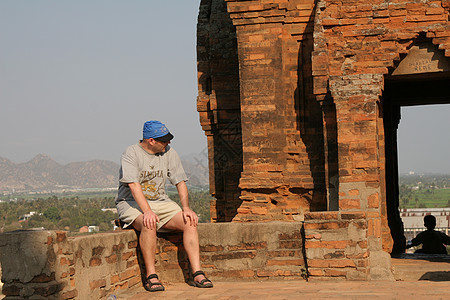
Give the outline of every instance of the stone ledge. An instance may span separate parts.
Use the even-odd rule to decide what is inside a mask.
[[[144,269],[138,245],[136,233],[132,230],[119,230],[115,232],[73,237],[67,237],[67,232],[57,231],[37,231],[29,232],[23,231],[0,234],[0,254],[4,282],[3,291],[7,296],[24,298],[34,296],[49,299],[86,299],[90,298],[101,299],[112,292],[124,290],[142,285],[141,276]],[[249,224],[231,223],[199,224],[198,228],[200,240],[202,267],[211,279],[224,280],[234,280],[238,278],[255,279],[259,278],[300,279],[303,265],[302,246],[300,234],[301,222],[271,222],[269,227],[267,223],[253,223]],[[158,274],[163,282],[184,282],[189,275],[187,257],[182,244],[182,237],[180,233],[159,235],[157,247],[156,265]]]

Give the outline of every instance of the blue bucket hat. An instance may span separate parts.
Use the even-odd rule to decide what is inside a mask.
[[[164,124],[159,121],[153,120],[144,123],[143,130],[143,137],[144,139],[148,139],[152,138],[162,142],[167,142],[173,139],[173,135],[172,135]]]

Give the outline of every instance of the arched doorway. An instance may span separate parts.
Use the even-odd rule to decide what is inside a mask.
[[[389,226],[394,243],[392,253],[403,253],[405,248],[405,238],[403,232],[403,225],[399,213],[399,181],[397,143],[397,131],[401,116],[401,106],[444,104],[450,103],[449,85],[450,81],[450,60],[437,47],[426,41],[416,42],[408,54],[400,63],[391,75],[385,76],[385,86],[383,94],[383,104],[382,108],[384,125],[385,143],[385,161],[386,171],[385,175],[386,189],[386,210]]]

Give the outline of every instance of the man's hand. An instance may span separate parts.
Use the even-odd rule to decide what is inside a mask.
[[[144,210],[143,217],[143,226],[144,226],[149,229],[156,229],[156,224],[160,221],[158,217],[151,209],[143,193],[141,185],[139,182],[131,182],[133,183],[128,183],[128,185],[133,196],[133,197],[141,209],[143,212]]]
[[[156,229],[156,224],[160,221],[159,218],[153,211],[149,210],[150,211],[146,211],[143,215],[143,223],[146,228],[151,229]]]
[[[198,223],[198,217],[194,211],[189,208],[183,208],[183,214],[182,212],[184,222],[190,224],[188,225],[196,227]]]

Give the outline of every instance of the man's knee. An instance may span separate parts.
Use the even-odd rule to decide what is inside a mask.
[[[193,226],[188,224],[185,224],[184,229],[184,233],[188,233],[188,234],[190,233],[197,234],[197,226]]]
[[[145,236],[152,237],[156,237],[157,233],[157,230],[155,229],[151,229],[144,226],[143,225],[140,231],[140,234]]]

